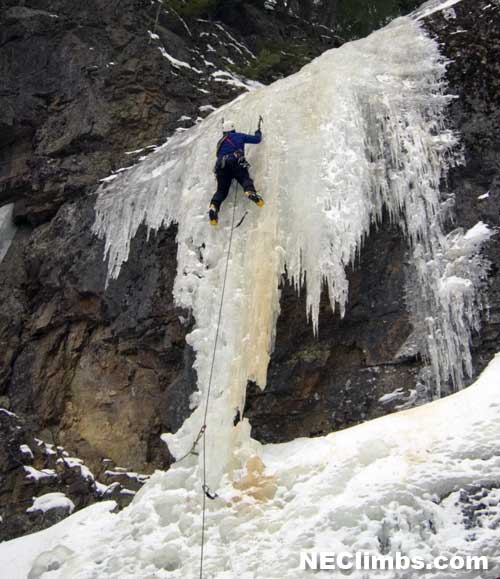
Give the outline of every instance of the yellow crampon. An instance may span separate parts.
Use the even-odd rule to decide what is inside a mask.
[[[245,191],[245,194],[249,200],[253,201],[256,205],[260,207],[264,206],[264,201],[261,196],[254,191]]]

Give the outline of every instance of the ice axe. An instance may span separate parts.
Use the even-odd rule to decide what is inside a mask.
[[[260,114],[258,122],[258,131],[261,131],[261,126],[263,122],[263,118]]]

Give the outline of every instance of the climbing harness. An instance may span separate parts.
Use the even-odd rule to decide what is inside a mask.
[[[215,164],[214,171],[216,174],[219,170],[224,169],[227,162],[230,158],[235,158],[238,163],[243,167],[247,168],[250,166],[244,157],[244,153],[241,149],[237,149],[236,146],[228,134],[219,140],[217,146],[217,150],[216,155],[218,157],[220,150],[225,142],[229,142],[236,150],[221,157],[217,159]]]

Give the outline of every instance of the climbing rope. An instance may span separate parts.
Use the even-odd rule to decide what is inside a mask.
[[[224,300],[227,277],[233,237],[236,211],[238,189],[236,185],[233,205],[232,222],[231,224],[223,284],[218,316],[217,326],[212,358],[205,404],[203,424],[194,445],[194,447],[202,436],[203,440],[203,458],[202,462],[203,482],[202,487],[203,491],[202,506],[202,529],[201,540],[200,563],[200,571],[199,578],[203,579],[204,547],[206,519],[206,498],[214,499],[218,496],[215,493],[211,494],[206,482],[206,437],[207,419],[214,367],[219,335]]]

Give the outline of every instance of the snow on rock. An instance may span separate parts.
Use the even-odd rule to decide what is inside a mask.
[[[253,52],[249,50],[247,46],[238,41],[228,30],[223,24],[218,22],[214,22],[214,26],[220,31],[225,34],[225,36],[230,40],[229,45],[233,47],[236,51],[243,55],[244,54],[252,59],[257,59]]]
[[[58,492],[54,492],[45,494],[39,497],[34,498],[33,505],[25,512],[34,512],[39,511],[46,512],[55,509],[63,509],[71,513],[74,511],[75,505],[64,493]]]
[[[85,480],[93,482],[95,480],[94,476],[88,467],[84,463],[81,459],[74,457],[70,457],[66,456],[66,457],[57,459],[57,464],[64,463],[70,468],[74,468],[79,470],[81,475]]]
[[[32,480],[37,481],[42,481],[49,478],[56,478],[56,473],[54,469],[45,469],[39,470],[33,467],[24,465],[23,468],[26,473],[26,477]]]
[[[465,233],[464,237],[465,241],[470,245],[475,246],[480,245],[489,239],[494,233],[488,225],[480,221],[474,226]]]
[[[119,476],[137,480],[138,482],[142,484],[150,479],[150,475],[146,475],[137,473],[132,471],[128,471],[125,469],[120,469],[116,468],[115,470],[107,470],[103,473],[108,476],[113,477]]]
[[[460,2],[462,0],[429,0],[423,3],[418,10],[413,13],[417,19],[421,19],[426,18],[438,11],[445,11],[446,15],[451,13],[451,7]]]
[[[216,110],[217,109],[213,106],[208,104],[209,105],[202,105],[199,107],[199,111],[203,113],[210,113]]]
[[[8,204],[0,207],[0,264],[7,253],[8,250],[17,230],[13,222],[13,214],[14,204]]]
[[[160,46],[158,48],[165,59],[166,58],[175,68],[186,68],[192,70],[200,75],[202,71],[192,66],[188,63],[175,58],[166,51],[164,47]]]
[[[265,446],[254,443],[252,454],[232,482],[225,476],[215,501],[208,501],[204,578],[209,579],[306,579],[312,572],[298,570],[299,550],[356,551],[424,557],[427,561],[436,556],[479,555],[490,557],[490,571],[460,571],[460,579],[496,579],[500,562],[500,539],[495,511],[498,505],[500,476],[500,353],[472,386],[456,394],[421,407],[388,416],[320,438],[295,440],[289,443]],[[13,570],[9,579],[25,579],[27,572],[55,553],[64,553],[51,573],[32,575],[37,578],[58,579],[147,579],[181,579],[198,577],[202,496],[197,462],[192,456],[164,473],[157,471],[125,510],[115,515],[95,511],[97,504],[76,514],[51,529],[0,545],[0,563],[6,564],[18,552],[24,574]],[[396,579],[403,576],[391,571],[353,571],[350,579]],[[433,572],[423,570],[417,576],[427,579],[457,579],[457,570]],[[331,571],[313,576],[332,577]]]
[[[23,454],[25,458],[32,459],[30,460],[34,459],[34,455],[30,447],[26,444],[22,444],[19,448],[20,452]]]
[[[57,455],[56,449],[55,451],[54,449],[54,445],[49,443],[44,442],[43,440],[36,438],[34,438],[34,439],[36,443],[42,450],[45,455]]]
[[[384,395],[379,398],[378,401],[383,404],[388,404],[405,397],[404,389],[402,388],[398,388],[392,392]]]
[[[444,235],[443,223],[452,203],[443,199],[438,188],[450,166],[461,161],[455,135],[446,128],[445,111],[452,97],[445,95],[445,64],[436,41],[427,36],[415,18],[401,18],[366,38],[326,52],[294,75],[241,96],[215,112],[193,128],[180,132],[140,163],[100,189],[96,207],[94,231],[104,239],[110,280],[118,277],[122,263],[127,259],[130,243],[142,222],[151,230],[178,222],[178,270],[174,288],[175,303],[192,311],[195,325],[187,340],[195,352],[199,391],[191,399],[194,412],[177,433],[163,437],[176,458],[188,452],[201,428],[213,351],[234,194],[224,204],[218,229],[207,227],[207,208],[215,186],[213,175],[214,147],[220,136],[221,119],[232,118],[240,131],[254,131],[260,114],[264,114],[264,142],[247,149],[255,180],[267,203],[263,209],[248,205],[241,195],[236,199],[238,215],[248,209],[250,214],[234,235],[218,349],[208,417],[207,444],[210,486],[216,487],[224,471],[238,467],[234,451],[248,443],[249,424],[244,420],[233,429],[233,418],[243,406],[248,379],[264,388],[279,309],[279,281],[286,272],[298,288],[305,286],[308,314],[317,332],[321,288],[327,287],[332,308],[343,314],[349,291],[346,270],[359,254],[371,226],[386,210],[408,239],[414,271],[413,300],[415,320],[438,390],[451,379],[458,388],[472,371],[470,344],[472,333],[478,328],[482,304],[479,293],[484,267],[478,256],[468,275],[464,256],[447,254],[458,237]],[[455,285],[452,291],[442,291],[444,279],[451,275],[471,280],[471,284]]]
[[[255,90],[264,86],[260,82],[252,80],[237,76],[234,74],[227,71],[222,70],[218,70],[211,73],[211,76],[215,82],[222,82],[239,88],[243,88],[247,90]]]
[[[113,174],[100,180],[101,183],[108,183],[116,179],[118,175],[117,174]]]

